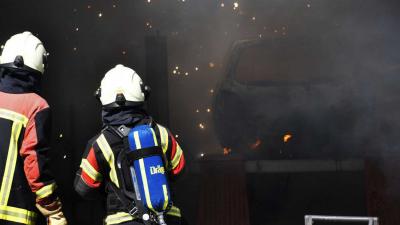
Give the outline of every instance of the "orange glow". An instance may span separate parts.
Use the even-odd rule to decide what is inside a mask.
[[[285,134],[283,137],[284,144],[285,143],[287,143],[292,137],[292,135],[288,133],[289,134]]]
[[[232,150],[230,150],[232,149],[228,147],[224,147],[223,152],[224,155],[226,155],[230,154]]]
[[[261,144],[262,143],[260,139],[258,137],[256,141],[256,142],[250,145],[250,148],[254,150],[258,148]]]

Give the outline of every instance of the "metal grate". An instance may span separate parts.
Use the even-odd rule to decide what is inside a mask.
[[[316,221],[326,221],[349,222],[368,222],[368,225],[379,225],[377,217],[359,217],[339,216],[330,216],[312,215],[305,215],[305,225],[313,225],[313,222]]]

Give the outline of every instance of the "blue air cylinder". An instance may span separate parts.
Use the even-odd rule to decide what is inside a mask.
[[[145,207],[157,215],[162,215],[162,213],[166,211],[167,207],[171,204],[170,191],[165,167],[162,155],[152,155],[134,160],[131,167],[132,180],[134,181],[135,191],[139,200],[140,199]],[[159,147],[162,153],[161,147],[157,141],[154,131],[149,125],[141,125],[131,129],[128,135],[129,146],[131,151],[141,151],[146,152],[146,149],[154,149],[155,147]]]

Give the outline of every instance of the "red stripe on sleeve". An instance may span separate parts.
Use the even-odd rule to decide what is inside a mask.
[[[185,165],[185,161],[183,153],[182,153],[179,164],[178,165],[175,169],[172,170],[172,174],[175,175],[179,174],[183,169]]]
[[[96,188],[100,186],[101,184],[101,182],[94,180],[83,170],[82,169],[81,176],[82,178],[88,186],[92,188]],[[89,150],[89,153],[86,159],[95,170],[98,171],[99,169],[99,168],[95,155],[93,147]]]
[[[171,152],[171,156],[170,160],[174,160],[172,159],[174,158],[176,153],[177,143],[174,137],[172,136],[174,135],[169,134],[169,135],[171,138],[172,145]]]

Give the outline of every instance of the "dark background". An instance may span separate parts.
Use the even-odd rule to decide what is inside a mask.
[[[359,123],[363,124],[367,121],[370,126],[354,126],[352,132],[361,131],[364,145],[356,145],[357,151],[368,149],[367,154],[357,155],[360,159],[368,158],[374,161],[383,180],[381,191],[385,193],[383,199],[389,199],[395,202],[385,204],[398,207],[399,189],[398,165],[399,159],[399,83],[400,57],[399,2],[394,0],[322,0],[318,1],[294,0],[244,0],[240,1],[192,0],[115,0],[87,1],[69,0],[15,1],[3,0],[0,4],[0,43],[4,43],[12,34],[29,30],[41,39],[50,53],[49,67],[44,76],[43,95],[51,105],[53,113],[53,165],[65,204],[66,213],[72,224],[102,224],[103,202],[85,202],[72,192],[72,182],[80,162],[80,157],[87,141],[101,129],[100,104],[92,97],[106,71],[120,63],[132,68],[153,86],[161,86],[149,72],[151,67],[158,68],[163,59],[146,57],[146,37],[153,36],[158,32],[165,40],[167,62],[164,77],[158,78],[166,88],[169,117],[160,120],[176,134],[185,152],[189,168],[199,163],[201,154],[223,156],[224,142],[214,129],[218,125],[212,117],[217,106],[212,106],[214,99],[225,80],[232,43],[242,39],[286,38],[325,39],[325,58],[330,57],[332,64],[324,68],[328,78],[338,78],[346,84],[344,88],[353,90],[371,110]],[[246,176],[251,224],[303,224],[303,214],[311,212],[330,214],[366,215],[377,216],[368,204],[369,194],[365,171],[350,173],[330,173],[288,175],[280,174],[263,174]],[[196,224],[199,209],[199,200],[203,182],[197,172],[190,172],[177,183],[177,202],[182,205],[189,224]],[[245,154],[245,158],[268,159],[268,154]],[[236,154],[251,151],[244,148],[231,150]],[[232,109],[239,113],[245,110],[245,104]],[[393,215],[395,211],[386,210],[386,217]],[[154,107],[165,107],[164,103],[157,103]],[[344,93],[340,98],[350,99]],[[340,151],[352,151],[355,149],[340,149]],[[238,2],[238,7],[234,9],[234,2]],[[332,92],[335,99],[339,94]],[[264,146],[260,151],[268,151]]]

